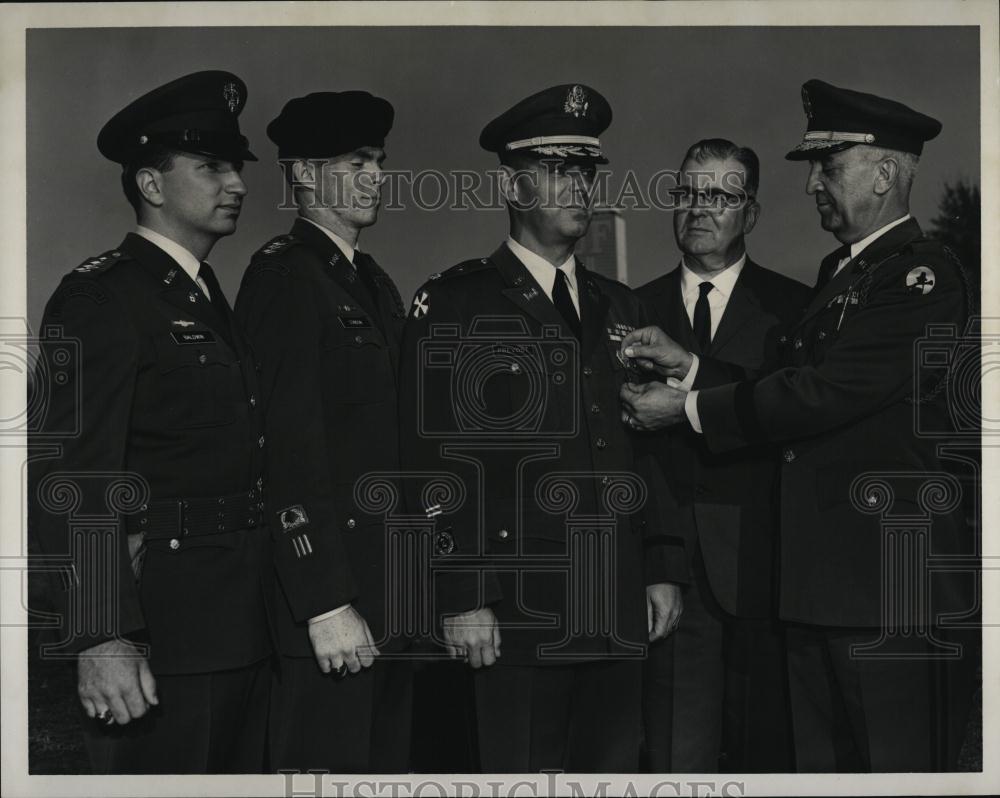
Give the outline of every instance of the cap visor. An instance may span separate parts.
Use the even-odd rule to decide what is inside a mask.
[[[808,141],[803,141],[784,156],[789,161],[809,160],[821,158],[826,155],[838,152],[849,148],[856,145],[854,142]]]

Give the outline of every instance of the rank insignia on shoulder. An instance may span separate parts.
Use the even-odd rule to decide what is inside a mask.
[[[297,240],[292,235],[282,235],[270,241],[259,250],[260,254],[265,255],[272,255],[281,252]]]
[[[277,513],[281,526],[283,532],[289,532],[306,525],[310,522],[304,508],[300,505],[293,505],[282,510]]]
[[[414,297],[413,304],[413,318],[418,319],[428,314],[429,312],[429,294],[425,291],[421,291],[418,295]]]
[[[428,278],[428,280],[436,280],[440,278],[442,273],[438,272],[431,274]]]
[[[932,269],[927,266],[920,266],[911,270],[907,273],[905,281],[907,289],[911,293],[927,294],[931,292],[935,284],[935,275]]]
[[[122,257],[122,253],[116,250],[97,256],[90,258],[80,265],[74,268],[73,272],[85,274],[102,271],[115,263]]]

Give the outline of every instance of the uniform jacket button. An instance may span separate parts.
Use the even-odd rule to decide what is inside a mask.
[[[509,536],[509,532],[508,530],[504,528],[499,530],[498,535],[501,539],[505,539]]]
[[[819,340],[823,340],[826,338],[827,334],[826,332],[821,330],[822,331],[819,331],[817,336]]]
[[[588,377],[592,375],[593,373],[593,369],[589,366],[585,366],[582,371],[583,375]]]
[[[180,546],[180,541],[176,538],[172,538],[169,543],[170,550],[177,550]]]
[[[796,459],[796,455],[794,451],[790,448],[785,448],[783,451],[783,459],[788,463],[792,462]]]
[[[258,446],[259,448],[263,448],[265,440],[264,436],[262,434],[258,439]]]
[[[593,404],[592,404],[590,409],[592,414],[598,415],[601,411],[600,405],[596,403],[595,403]]]
[[[208,358],[206,354],[202,353],[198,355],[198,360],[200,364],[204,364],[207,362]]]
[[[251,395],[249,399],[249,403],[251,407],[255,407],[256,405],[256,399],[254,395]]]
[[[610,478],[606,475],[601,478],[601,483],[603,486],[607,486],[610,482]]]
[[[793,344],[793,348],[797,350],[801,348],[803,344],[802,339],[797,337],[794,341]]]
[[[596,445],[598,449],[602,449],[606,448],[607,444],[606,440],[602,437],[598,437],[596,441]]]
[[[353,529],[356,527],[357,523],[355,519],[353,518],[348,518],[346,524],[346,525],[349,529]]]

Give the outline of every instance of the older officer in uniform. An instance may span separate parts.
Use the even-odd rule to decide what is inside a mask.
[[[281,659],[272,697],[270,760],[272,769],[320,769],[336,772],[406,772],[408,768],[411,684],[409,665],[399,659],[373,662],[376,655],[400,649],[401,640],[387,640],[386,530],[382,519],[355,502],[356,481],[370,472],[399,472],[396,372],[405,313],[392,278],[358,246],[361,231],[377,222],[385,139],[395,115],[389,102],[362,91],[317,92],[290,100],[268,127],[299,210],[290,233],[270,240],[252,257],[237,300],[237,312],[261,364],[267,410],[269,519],[274,531],[280,589],[276,598]]]
[[[932,580],[924,569],[912,574],[889,548],[904,532],[887,537],[882,516],[933,518],[929,539],[908,538],[916,553],[950,554],[962,551],[959,527],[945,506],[929,509],[922,485],[942,470],[934,443],[915,432],[915,402],[921,405],[921,419],[936,412],[943,376],[939,370],[914,370],[918,341],[931,324],[963,325],[968,303],[960,267],[940,244],[927,239],[908,211],[909,193],[923,143],[939,134],[940,123],[897,102],[810,79],[802,88],[809,129],[787,158],[810,162],[806,191],[815,197],[822,226],[843,245],[823,261],[813,298],[787,339],[786,366],[766,377],[686,393],[668,385],[629,386],[621,392],[626,410],[642,429],[688,420],[714,453],[764,442],[784,442],[781,482],[780,615],[786,621],[793,727],[798,768],[803,771],[924,771],[949,767],[944,715],[934,698],[939,688],[931,657],[943,651],[934,626],[941,612],[966,609],[962,578],[950,572]],[[691,354],[654,328],[627,337],[624,352],[650,358],[671,377],[684,378],[693,366]]]
[[[491,256],[464,262],[433,278],[417,291],[404,335],[400,392],[416,399],[401,408],[404,464],[408,469],[450,473],[461,479],[460,499],[448,504],[412,496],[410,509],[434,519],[436,610],[443,618],[443,640],[473,666],[481,768],[488,773],[548,770],[631,772],[637,768],[640,732],[641,662],[646,642],[670,633],[681,611],[678,583],[686,577],[682,548],[653,512],[648,524],[636,510],[646,492],[646,473],[618,416],[617,396],[628,369],[617,348],[624,333],[646,322],[642,305],[626,287],[592,273],[572,253],[591,221],[589,195],[597,164],[606,163],[598,137],[611,122],[611,109],[603,96],[585,85],[549,87],[517,104],[484,127],[479,143],[500,157],[500,182],[510,214],[510,236]]]
[[[647,750],[652,771],[718,772],[720,751],[725,753],[724,769],[740,772],[749,770],[786,771],[792,767],[782,640],[778,632],[772,597],[772,569],[776,520],[771,498],[776,465],[768,448],[713,455],[692,429],[677,428],[661,433],[649,441],[681,509],[677,518],[685,532],[692,564],[692,586],[684,596],[685,614],[673,638],[652,647],[646,670],[644,709]],[[700,358],[698,387],[725,384],[742,375],[755,375],[774,357],[781,328],[800,313],[810,295],[806,286],[756,264],[747,254],[745,240],[758,220],[759,161],[753,150],[724,139],[706,139],[691,145],[682,162],[673,221],[675,238],[682,255],[680,266],[637,290],[656,324]]]
[[[78,418],[79,434],[64,438],[58,456],[38,462],[32,475],[33,525],[44,554],[72,556],[72,567],[58,598],[65,622],[56,653],[78,653],[79,696],[88,717],[88,742],[95,773],[175,773],[260,772],[263,762],[271,648],[265,606],[271,562],[268,532],[259,522],[263,440],[254,363],[206,257],[218,239],[234,232],[247,189],[240,175],[244,160],[255,160],[236,120],[246,101],[246,87],[236,75],[213,70],[182,77],[135,100],[106,124],[97,139],[100,152],[123,167],[122,185],[139,223],[117,248],[84,262],[65,277],[45,308],[43,352],[65,339],[78,340],[80,361],[49,387],[51,403],[43,432],[68,428]],[[110,512],[115,530],[108,552],[93,558],[102,543],[80,519],[95,525]]]

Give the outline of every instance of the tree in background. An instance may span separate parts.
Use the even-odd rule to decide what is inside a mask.
[[[932,220],[929,235],[939,240],[953,250],[963,265],[972,283],[972,293],[978,298],[980,290],[981,246],[981,199],[979,186],[959,178],[955,185],[945,182],[943,193],[938,203],[939,215]]]

